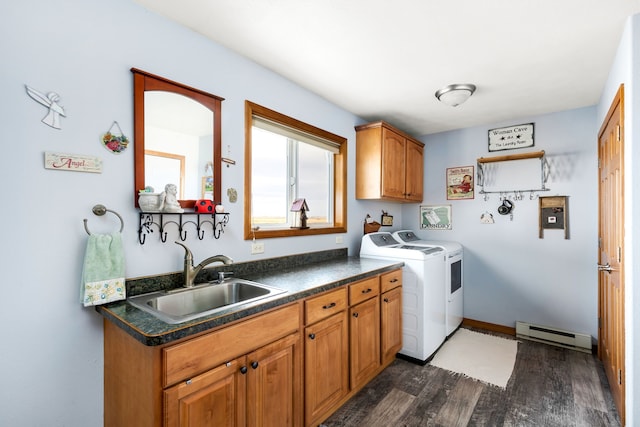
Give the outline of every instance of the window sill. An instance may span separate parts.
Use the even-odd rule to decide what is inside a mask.
[[[305,236],[328,234],[346,233],[347,231],[346,227],[341,226],[339,227],[332,227],[300,229],[290,228],[274,229],[251,231],[245,232],[245,240],[272,238],[282,237]]]

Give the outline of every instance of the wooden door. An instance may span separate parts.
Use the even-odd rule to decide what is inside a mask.
[[[164,391],[164,404],[165,410],[164,427],[236,427],[245,425],[245,375],[241,372],[246,372],[245,358],[241,357],[198,376],[169,388]]]
[[[624,109],[623,102],[624,86],[620,86],[598,136],[599,150],[599,263],[599,337],[598,354],[603,363],[613,396],[623,425],[625,413],[625,364],[624,357],[625,349],[624,326],[624,169]]]
[[[247,427],[296,427],[302,425],[301,367],[300,338],[299,334],[293,334],[253,352],[247,356],[248,371],[247,378]]]
[[[344,396],[348,393],[349,370],[348,349],[348,327],[346,310],[305,328],[305,426],[317,425],[323,415]]]
[[[406,162],[407,166],[406,171],[406,182],[405,184],[406,198],[413,201],[422,202],[423,200],[424,154],[424,147],[416,142],[407,139],[406,144]]]
[[[405,199],[405,177],[406,171],[405,148],[406,141],[404,137],[386,128],[383,128],[382,137],[382,176],[381,191],[383,197],[389,197],[399,199]]]
[[[393,360],[402,347],[402,288],[398,287],[382,294],[381,299],[381,361],[383,366]]]
[[[350,356],[351,378],[351,387],[356,388],[370,380],[374,372],[376,372],[380,364],[380,304],[377,296],[350,308]]]

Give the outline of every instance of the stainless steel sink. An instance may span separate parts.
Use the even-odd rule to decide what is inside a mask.
[[[287,291],[242,279],[227,279],[222,283],[209,283],[201,285],[197,285],[192,288],[185,288],[164,292],[156,292],[127,298],[132,305],[151,314],[168,323],[175,324],[213,314],[217,312],[283,293]]]

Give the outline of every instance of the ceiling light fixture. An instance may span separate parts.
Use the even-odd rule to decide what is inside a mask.
[[[439,90],[435,94],[436,98],[440,101],[450,106],[455,107],[465,102],[476,90],[476,86],[472,84],[453,84],[445,87]]]

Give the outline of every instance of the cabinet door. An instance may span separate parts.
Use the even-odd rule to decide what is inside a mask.
[[[350,309],[350,343],[351,387],[355,388],[371,379],[372,376],[380,365],[380,311],[379,298],[375,297],[370,299],[355,306]]]
[[[406,168],[405,149],[406,139],[402,136],[386,128],[383,128],[382,137],[382,176],[381,191],[383,197],[389,197],[399,199],[405,199],[405,172]]]
[[[402,288],[397,287],[381,295],[381,359],[383,366],[391,362],[402,347]]]
[[[302,424],[301,368],[300,335],[294,334],[266,346],[252,353],[247,356],[248,369],[247,380],[247,426],[276,427],[298,426]]]
[[[421,202],[423,201],[424,150],[423,146],[408,139],[406,141],[406,181],[405,185],[406,199]]]
[[[241,357],[198,376],[169,388],[164,391],[164,427],[215,427],[223,426],[232,427],[245,425],[245,376],[240,372],[246,370],[245,357]]]
[[[348,347],[348,332],[347,313],[344,311],[305,328],[305,425],[309,426],[318,424],[325,412],[347,394],[348,390],[349,370]]]

